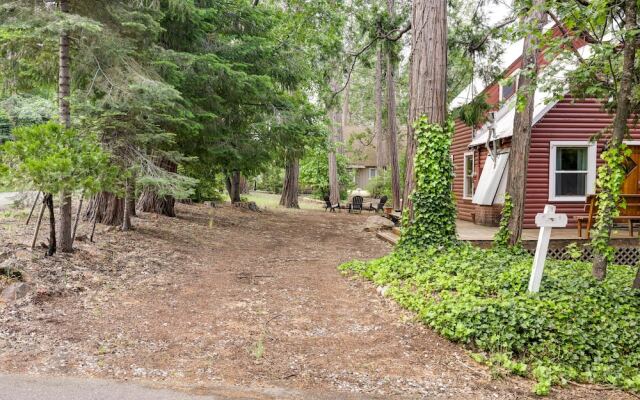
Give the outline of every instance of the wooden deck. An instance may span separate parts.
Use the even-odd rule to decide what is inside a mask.
[[[470,242],[482,247],[487,247],[491,245],[498,228],[478,225],[468,221],[456,220],[458,239]],[[550,248],[564,247],[573,242],[580,244],[585,244],[589,242],[585,237],[585,232],[583,228],[583,237],[579,239],[576,228],[561,229],[555,228],[552,232]],[[631,238],[625,226],[613,230],[611,244],[616,247],[640,247],[640,241],[637,232]],[[527,248],[535,248],[539,231],[538,229],[523,229],[522,239],[523,245]],[[399,238],[399,231],[397,228],[392,231],[382,231],[378,233],[378,237],[391,243],[396,243]]]

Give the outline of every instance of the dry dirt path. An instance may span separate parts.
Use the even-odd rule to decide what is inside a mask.
[[[291,212],[272,210],[256,213],[234,209],[179,205],[179,218],[172,219],[146,214],[135,220],[137,230],[125,233],[100,229],[97,245],[80,242],[77,254],[44,260],[24,248],[30,232],[13,224],[0,225],[0,254],[17,254],[37,289],[36,294],[14,305],[0,306],[0,372],[136,380],[187,390],[195,394],[227,395],[231,398],[326,398],[531,399],[531,381],[513,377],[494,378],[486,368],[473,362],[459,345],[452,344],[413,320],[413,316],[377,294],[373,286],[359,279],[342,276],[336,267],[347,260],[376,258],[390,251],[390,247],[361,229],[366,215],[358,216],[307,211]],[[554,391],[550,398],[573,399],[626,399],[623,393],[575,387]]]

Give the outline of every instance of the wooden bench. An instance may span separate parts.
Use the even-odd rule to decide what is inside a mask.
[[[630,238],[634,234],[633,222],[640,222],[640,195],[634,194],[624,194],[620,196],[626,201],[626,207],[620,210],[621,215],[614,218],[614,222],[622,223],[626,223]],[[585,207],[586,215],[581,215],[572,217],[577,223],[578,237],[582,237],[583,224],[586,222],[586,238],[590,239],[590,232],[596,212],[596,195],[588,195]]]

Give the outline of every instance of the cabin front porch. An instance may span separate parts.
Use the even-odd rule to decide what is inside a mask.
[[[616,263],[630,265],[640,262],[640,242],[637,230],[631,238],[626,227],[615,227],[612,233],[611,245],[616,248]],[[490,247],[493,243],[493,238],[498,230],[497,226],[493,227],[478,225],[472,222],[457,219],[456,224],[459,239],[484,248]],[[572,243],[576,243],[581,247],[591,242],[584,237],[578,237],[577,228],[553,228],[549,250],[549,256],[555,258],[565,258],[565,248]],[[524,229],[522,236],[523,247],[531,252],[535,251],[539,229]],[[392,231],[378,231],[378,237],[384,240],[396,244],[399,238],[400,230],[396,228]],[[589,259],[591,255],[591,250],[587,247],[583,249],[584,259]]]

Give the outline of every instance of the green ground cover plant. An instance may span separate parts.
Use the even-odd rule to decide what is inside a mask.
[[[352,271],[378,284],[388,286],[387,293],[403,306],[417,313],[418,318],[448,339],[466,344],[474,353],[474,359],[494,365],[498,364],[514,373],[535,378],[535,393],[546,395],[552,386],[570,381],[613,385],[633,391],[640,391],[640,292],[628,287],[635,274],[631,267],[611,266],[606,282],[598,282],[591,275],[591,264],[583,262],[547,260],[540,293],[528,294],[527,287],[533,257],[522,251],[497,248],[486,250],[465,244],[445,248],[436,246],[420,250],[403,248],[383,258],[368,262],[352,261],[339,267],[345,272]]]

